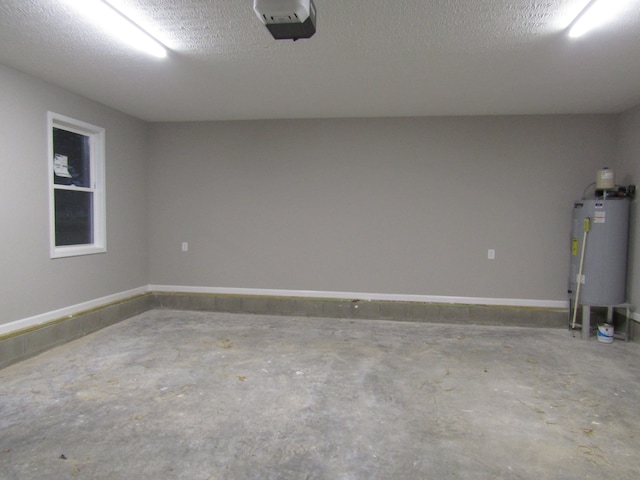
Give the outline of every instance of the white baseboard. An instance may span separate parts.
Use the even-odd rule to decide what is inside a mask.
[[[14,332],[43,325],[58,319],[103,306],[129,298],[138,295],[146,293],[150,290],[148,286],[141,287],[99,298],[67,307],[0,325],[0,335],[8,334]]]
[[[419,302],[449,304],[480,305],[524,307],[553,308],[564,309],[568,308],[568,301],[525,299],[493,298],[475,297],[420,295],[390,294],[353,292],[318,291],[271,289],[239,288],[182,286],[170,285],[150,285],[149,290],[153,292],[170,293],[192,293],[240,295],[320,298],[369,300]]]

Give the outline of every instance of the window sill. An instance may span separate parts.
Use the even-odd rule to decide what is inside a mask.
[[[106,253],[106,246],[86,245],[74,245],[72,246],[60,247],[56,247],[52,249],[51,254],[51,259],[58,258],[62,258],[76,256],[90,255],[95,254]]]

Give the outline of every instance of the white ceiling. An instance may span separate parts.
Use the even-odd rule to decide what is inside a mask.
[[[172,49],[168,58],[160,60],[138,53],[108,37],[80,17],[61,0],[0,0],[0,62],[148,121],[405,116],[570,113],[614,113],[640,104],[640,2],[634,1],[619,21],[578,40],[567,38],[566,27],[590,0],[314,0],[318,11],[317,32],[312,38],[296,41],[275,41],[254,13],[252,0],[114,0],[110,1]]]

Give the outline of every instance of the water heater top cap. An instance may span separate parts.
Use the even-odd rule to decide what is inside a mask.
[[[597,172],[596,184],[596,188],[600,190],[610,190],[615,188],[615,172],[607,167],[603,167],[602,169]]]

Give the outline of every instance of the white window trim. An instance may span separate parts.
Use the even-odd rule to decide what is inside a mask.
[[[47,119],[49,196],[50,238],[50,258],[58,258],[94,254],[106,252],[106,213],[105,190],[105,129],[94,125],[52,112],[47,112]],[[87,191],[93,191],[93,243],[80,245],[56,246],[55,241],[55,199],[54,195],[56,189]],[[92,188],[88,189],[79,187],[55,185],[54,180],[53,160],[54,156],[53,127],[63,129],[88,136],[90,140],[90,164]]]

